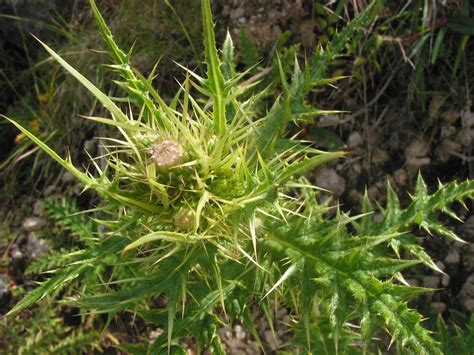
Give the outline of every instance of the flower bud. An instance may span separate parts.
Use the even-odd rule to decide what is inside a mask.
[[[173,140],[164,140],[160,142],[153,145],[153,157],[158,168],[170,168],[175,166],[181,163],[184,153],[182,146],[177,142]]]
[[[173,217],[173,223],[176,228],[185,231],[190,231],[194,229],[195,225],[195,215],[193,211],[187,208],[182,208],[176,212]]]

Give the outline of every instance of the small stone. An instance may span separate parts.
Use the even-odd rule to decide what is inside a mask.
[[[0,274],[0,299],[2,298],[4,294],[6,294],[9,290],[9,285],[7,277],[5,274]]]
[[[466,308],[469,312],[473,312],[474,310],[474,299],[469,299],[464,302],[465,309]]]
[[[50,247],[47,242],[46,240],[37,237],[34,233],[30,233],[28,236],[27,246],[26,248],[26,252],[30,259],[35,259],[47,252],[49,251]]]
[[[474,112],[469,111],[465,111],[462,116],[462,126],[465,127],[469,127],[467,128],[474,126]]]
[[[461,227],[462,231],[472,238],[474,238],[474,215],[473,215],[469,217]],[[471,245],[473,245],[472,243]]]
[[[449,286],[450,280],[450,276],[447,274],[443,274],[441,277],[441,284],[444,288],[445,287]]]
[[[363,200],[363,196],[360,192],[355,189],[352,189],[349,193],[348,197],[352,204],[353,203],[355,205],[361,205],[361,204]]]
[[[430,150],[430,146],[423,137],[419,136],[413,139],[408,145],[405,150],[405,154],[406,164],[413,167],[418,168],[423,167],[421,166],[429,165],[431,161],[427,156]]]
[[[247,21],[245,17],[240,17],[238,20],[239,23],[242,24],[242,25],[246,23]]]
[[[356,162],[356,163],[351,164],[352,176],[359,176],[362,172],[362,167],[360,163]]]
[[[431,304],[431,308],[437,313],[444,313],[447,308],[446,304],[442,302],[432,302]]]
[[[474,129],[464,128],[463,128],[460,133],[459,135],[459,139],[462,145],[466,147],[471,148],[474,144]]]
[[[463,285],[461,290],[461,294],[472,297],[473,295],[474,297],[474,280],[471,279],[472,277],[473,276],[469,277]]]
[[[441,114],[441,118],[446,122],[450,124],[454,123],[460,116],[460,112],[452,111],[446,111]]]
[[[456,249],[452,249],[445,258],[444,260],[446,264],[458,264],[460,261],[460,254]]]
[[[241,325],[235,325],[234,327],[234,331],[236,338],[241,340],[245,339],[246,335],[246,333],[244,329]]]
[[[23,227],[26,231],[31,232],[40,230],[45,226],[46,222],[44,219],[37,217],[29,217],[25,219],[23,223]]]
[[[234,9],[230,11],[230,18],[235,20],[243,16],[244,14],[244,9],[243,7],[239,7],[239,8]]]
[[[435,264],[436,264],[436,265],[440,270],[445,271],[446,269],[446,268],[445,264],[441,261],[438,260]]]
[[[369,199],[374,200],[378,200],[380,195],[380,192],[377,186],[378,185],[373,185],[368,189],[367,194],[369,198]]]
[[[153,341],[154,340],[155,340],[160,336],[164,333],[162,332],[164,332],[162,328],[158,328],[154,330],[152,330],[149,334],[149,340]]]
[[[73,174],[68,171],[67,171],[63,173],[61,177],[61,182],[67,184],[65,183],[69,183],[75,181],[75,178]]]
[[[265,317],[260,317],[262,318],[258,318],[257,323],[257,329],[261,330],[259,331],[265,330],[269,328],[268,322]]]
[[[90,156],[94,156],[97,150],[97,142],[93,139],[91,139],[84,142],[84,149]]]
[[[456,129],[454,126],[450,125],[443,125],[441,128],[440,133],[440,137],[444,139],[445,138],[449,139],[450,138],[454,137],[456,133]]]
[[[266,341],[272,351],[274,351],[280,347],[282,343],[281,339],[275,334],[270,330],[266,330],[264,334],[265,341]]]
[[[56,192],[56,187],[52,185],[45,187],[43,191],[43,196],[47,197],[52,195],[52,194]]]
[[[384,219],[384,215],[381,213],[376,213],[374,216],[374,222],[377,223],[382,223]]]
[[[35,216],[42,217],[44,216],[44,204],[43,202],[38,200],[38,201],[35,202],[33,208],[33,213]]]
[[[434,289],[438,288],[440,282],[440,278],[437,276],[425,276],[422,281],[423,287],[428,288]]]
[[[245,343],[241,340],[235,337],[233,337],[226,342],[229,347],[230,347],[232,355],[237,349],[244,349],[245,347]]]
[[[453,152],[458,152],[461,150],[461,146],[457,143],[449,139],[444,139],[441,143],[435,150],[441,162],[447,162],[450,158],[451,157]]]
[[[356,131],[357,132],[352,132],[349,136],[347,141],[347,145],[351,148],[354,148],[362,145],[363,143],[363,139],[360,133]]]
[[[79,196],[84,191],[84,187],[82,185],[78,184],[74,185],[71,191],[72,191],[73,195]]]
[[[397,170],[393,173],[395,181],[399,186],[406,186],[408,182],[408,175],[406,171],[402,168]]]
[[[258,307],[254,306],[252,310],[252,315],[251,313],[252,319],[255,322],[260,316],[261,318],[262,313],[260,309]]]
[[[334,169],[326,168],[321,168],[316,171],[315,175],[316,185],[321,188],[329,191],[333,193],[334,195],[339,196],[344,192],[345,188],[345,181]]]
[[[21,259],[23,257],[23,253],[17,248],[19,247],[16,247],[12,249],[11,255],[13,259]]]
[[[288,314],[288,310],[285,308],[280,308],[277,313],[276,317],[281,320],[282,319]]]
[[[387,152],[377,147],[375,147],[372,154],[372,162],[375,164],[383,164],[389,160],[390,158]]]
[[[258,355],[262,353],[261,349],[257,342],[253,341],[247,344],[247,354],[250,355]]]
[[[227,327],[221,327],[223,328],[219,328],[218,333],[223,340],[232,338],[232,331]]]

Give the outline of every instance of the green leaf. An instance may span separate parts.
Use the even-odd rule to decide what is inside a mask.
[[[125,247],[123,251],[126,252],[132,249],[134,249],[145,244],[150,243],[157,240],[161,240],[173,242],[190,242],[198,239],[190,235],[177,232],[165,231],[157,231],[159,232],[154,232],[141,237],[135,241],[129,244]]]
[[[292,177],[301,175],[310,170],[316,167],[328,162],[340,158],[346,154],[343,152],[321,152],[314,156],[297,163],[291,164],[280,176],[276,178],[276,184],[283,184],[288,181]]]
[[[223,135],[226,131],[225,97],[224,86],[224,78],[221,71],[216,45],[214,31],[214,25],[212,21],[212,17],[210,4],[210,0],[201,0],[204,31],[206,60],[207,68],[207,88],[212,92],[213,106],[213,114],[214,126],[216,133]]]
[[[222,52],[222,72],[225,79],[228,80],[232,79],[235,75],[235,60],[234,47],[232,39],[228,31],[226,37],[223,47]]]
[[[467,35],[474,35],[474,17],[464,16],[452,16],[448,21],[448,25],[452,27],[456,32]]]
[[[112,100],[105,94],[100,90],[91,82],[70,65],[55,52],[49,47],[37,38],[35,37],[40,43],[54,59],[74,77],[88,90],[96,97],[113,116],[117,120],[121,122],[128,122],[128,118]]]
[[[67,170],[72,174],[82,183],[88,187],[96,188],[100,193],[104,193],[107,187],[105,186],[101,186],[97,180],[91,177],[87,174],[82,172],[75,167],[69,159],[64,159],[58,155],[58,154],[42,141],[29,131],[16,122],[7,117],[3,115],[0,115],[11,123],[15,126],[38,146],[61,165],[61,166]]]
[[[19,312],[29,307],[40,300],[47,296],[59,288],[64,286],[64,284],[72,281],[91,268],[87,265],[83,265],[79,267],[69,267],[62,269],[53,277],[41,283],[40,286],[35,289],[29,293],[9,311],[6,315],[8,317],[12,317]]]

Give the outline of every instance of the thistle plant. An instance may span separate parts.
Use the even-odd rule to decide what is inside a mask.
[[[109,314],[109,321],[122,312],[131,312],[147,322],[163,327],[165,333],[152,342],[121,347],[133,352],[160,353],[182,353],[182,338],[193,336],[200,350],[207,349],[213,353],[225,353],[217,332],[222,325],[242,322],[261,345],[261,340],[251,315],[252,305],[259,305],[273,325],[271,308],[284,307],[290,310],[292,339],[282,346],[292,351],[327,353],[369,352],[384,344],[377,344],[378,327],[386,330],[400,347],[428,354],[440,353],[439,347],[422,324],[422,315],[406,306],[408,300],[426,290],[405,285],[402,270],[419,263],[437,268],[411,231],[414,226],[453,238],[458,238],[436,220],[436,212],[453,214],[448,208],[451,203],[471,197],[474,193],[474,182],[452,183],[430,195],[420,176],[412,204],[402,210],[394,192],[389,187],[387,207],[380,212],[385,216],[381,223],[374,221],[372,204],[365,198],[363,215],[350,216],[337,209],[331,218],[327,206],[317,204],[318,189],[303,176],[315,167],[342,157],[344,152],[321,152],[297,136],[288,138],[288,126],[324,113],[307,102],[306,97],[312,87],[330,82],[324,76],[328,65],[342,50],[346,42],[376,14],[377,6],[371,6],[338,34],[326,50],[319,50],[303,69],[296,58],[290,79],[281,69],[280,90],[264,115],[258,114],[267,102],[247,79],[249,72],[237,73],[232,39],[228,34],[221,50],[217,50],[209,0],[201,0],[204,30],[206,74],[198,73],[183,67],[185,77],[174,97],[168,102],[152,87],[155,70],[146,77],[130,67],[130,55],[119,48],[93,0],[91,7],[113,60],[111,67],[121,77],[117,83],[124,91],[125,99],[116,100],[108,96],[73,68],[47,45],[43,45],[53,58],[86,87],[107,110],[110,117],[85,117],[118,130],[120,137],[104,137],[106,154],[91,160],[93,168],[84,172],[74,166],[70,159],[64,159],[17,122],[10,121],[89,189],[93,189],[103,198],[94,221],[106,227],[102,234],[91,236],[84,248],[68,255],[68,262],[15,306],[9,313],[10,317],[64,285],[91,272],[101,272],[101,283],[88,286],[79,297],[69,300],[86,311]],[[159,296],[167,298],[167,306],[159,309],[153,301]],[[412,255],[409,260],[401,259],[402,250]],[[104,169],[98,160],[106,160]]]

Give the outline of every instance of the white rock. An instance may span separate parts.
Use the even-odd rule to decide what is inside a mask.
[[[244,329],[241,325],[235,325],[234,327],[234,331],[236,338],[237,338],[241,340],[245,339],[246,335],[246,333]]]
[[[8,280],[4,274],[0,274],[0,298],[5,294],[8,292],[9,288]]]
[[[43,194],[43,195],[47,197],[52,195],[52,194],[56,192],[56,187],[52,185],[50,185],[45,188],[44,187]]]
[[[465,309],[466,308],[469,312],[473,312],[474,310],[474,299],[469,299],[464,302]]]
[[[328,168],[321,168],[316,171],[315,175],[316,185],[321,188],[329,191],[333,193],[334,195],[339,196],[344,192],[345,188],[345,181],[334,169]]]
[[[280,347],[282,343],[281,339],[275,333],[275,336],[271,330],[267,330],[264,334],[265,341],[266,341],[271,349],[272,350],[274,351]]]
[[[29,217],[25,219],[23,223],[23,227],[26,231],[31,232],[40,230],[45,226],[46,222],[44,219],[36,217]]]
[[[443,313],[446,309],[447,307],[445,303],[441,302],[432,302],[431,304],[431,308],[437,313]]]
[[[362,145],[363,143],[363,139],[359,132],[355,131],[357,132],[352,132],[349,136],[347,141],[347,145],[351,148],[354,148]]]
[[[440,278],[437,276],[426,276],[424,277],[423,278],[423,282],[422,280],[423,287],[435,289],[436,288],[438,288],[440,282]]]
[[[35,216],[42,217],[44,216],[44,204],[43,202],[38,200],[38,201],[35,202],[33,208],[33,213]]]
[[[471,215],[461,227],[462,231],[469,236],[469,237],[474,238],[474,214],[472,217]],[[474,246],[474,244],[470,244],[473,246]]]
[[[474,129],[464,128],[460,131],[459,137],[461,144],[465,146],[465,147],[472,148],[472,147],[474,144]]]
[[[374,216],[374,222],[377,223],[382,223],[384,219],[384,215],[381,213],[376,213]]]
[[[441,118],[448,123],[451,124],[458,120],[460,116],[460,112],[452,111],[446,111],[441,114]]]
[[[11,254],[13,259],[21,259],[23,257],[23,253],[17,248],[13,248],[15,249],[12,249],[12,253]]]
[[[230,339],[232,336],[232,332],[227,326],[225,327],[219,328],[218,333],[222,339]]]
[[[441,284],[443,287],[447,287],[449,285],[450,281],[450,276],[447,274],[443,274],[441,277]]]
[[[461,290],[461,294],[468,296],[474,296],[474,281],[470,280],[470,278],[468,278],[466,282],[463,285]]]
[[[155,340],[160,336],[162,335],[164,331],[163,330],[162,328],[158,328],[154,330],[152,330],[149,334],[149,340]]]
[[[382,164],[386,162],[390,159],[390,157],[387,152],[377,147],[376,146],[373,150],[372,157],[372,162],[375,164]]]
[[[462,126],[465,127],[470,127],[474,126],[474,112],[468,111],[467,111],[463,113],[462,118]]]
[[[445,265],[442,261],[438,261],[435,263],[438,268],[443,271],[447,270],[446,269],[446,266]]]
[[[50,248],[50,247],[46,240],[37,237],[34,233],[29,233],[28,238],[26,250],[27,254],[31,259],[35,259],[47,252]]]
[[[446,264],[458,264],[460,261],[460,254],[456,249],[452,249],[445,258],[444,260]]]
[[[408,175],[406,171],[402,168],[397,170],[393,173],[394,178],[396,183],[401,186],[406,186],[406,185],[408,181]]]
[[[430,146],[423,137],[419,136],[413,139],[408,145],[405,150],[405,154],[406,164],[413,167],[419,167],[424,166],[430,164],[431,160],[427,156],[430,150]]]

